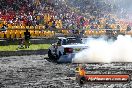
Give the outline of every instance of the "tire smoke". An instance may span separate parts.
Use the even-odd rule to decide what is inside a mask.
[[[112,39],[106,40],[106,38],[105,37],[97,38],[99,39],[89,38],[87,39],[86,43],[89,47],[86,49],[76,54],[74,60],[73,58],[73,63],[104,63],[119,62],[132,62],[132,40],[131,36],[127,35],[123,36],[124,35],[119,35],[117,38],[117,40],[110,40]]]

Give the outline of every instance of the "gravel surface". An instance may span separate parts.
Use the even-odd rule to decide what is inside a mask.
[[[75,73],[75,66],[76,68],[77,64],[60,64],[54,63],[50,61],[47,59],[47,55],[33,55],[31,56],[20,56],[4,57],[0,58],[0,87],[3,88],[80,88],[80,87],[76,82],[74,78]],[[96,73],[103,74],[111,74],[109,73],[118,74],[128,74],[128,73],[132,74],[132,63],[112,63],[110,64],[86,64],[87,66],[87,73],[91,74],[98,74]],[[128,83],[117,83],[113,84],[103,83],[90,83],[86,84],[81,88],[132,88],[132,82]],[[73,78],[71,78],[72,76]]]

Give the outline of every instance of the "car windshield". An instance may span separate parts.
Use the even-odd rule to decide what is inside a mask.
[[[79,38],[68,38],[67,40],[67,44],[80,43],[82,43],[82,40]]]

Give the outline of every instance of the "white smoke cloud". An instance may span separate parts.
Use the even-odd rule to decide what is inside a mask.
[[[130,36],[126,35],[127,36],[120,35],[116,38],[118,39],[114,41],[110,40],[109,41],[105,40],[105,37],[97,39],[92,38],[88,38],[87,42],[86,44],[90,47],[76,54],[74,60],[73,58],[73,63],[97,63],[95,62],[103,63],[118,62],[132,62],[132,38]]]

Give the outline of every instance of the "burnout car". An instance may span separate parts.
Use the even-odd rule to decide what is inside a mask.
[[[72,59],[74,58],[75,54],[83,50],[84,49],[88,48],[88,46],[87,45],[83,43],[81,38],[71,37],[66,37],[68,38],[62,37],[58,37],[57,42],[53,44],[52,45],[48,50],[48,57],[51,59],[55,59],[58,61],[56,62],[63,63],[72,63]]]

